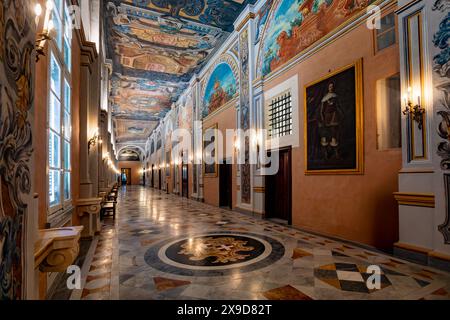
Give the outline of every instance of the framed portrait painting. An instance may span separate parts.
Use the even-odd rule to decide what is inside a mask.
[[[363,174],[363,116],[362,77],[362,59],[350,65],[335,71],[305,87],[305,151],[306,174]]]
[[[205,177],[217,177],[218,175],[217,147],[217,134],[218,126],[219,125],[215,124],[208,128],[203,131],[203,172]],[[210,160],[214,160],[212,164]]]

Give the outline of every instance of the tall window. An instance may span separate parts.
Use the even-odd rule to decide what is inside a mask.
[[[54,0],[55,6],[52,14],[52,18],[55,28],[54,41],[49,45],[50,73],[50,78],[48,102],[48,151],[49,161],[48,165],[49,197],[50,213],[65,206],[71,199],[71,50],[72,32],[70,14],[66,1],[62,0]]]
[[[381,23],[381,29],[376,29],[375,34],[375,40],[376,52],[377,52],[393,45],[396,43],[395,17],[395,13],[393,12],[388,14],[381,18],[380,25]]]

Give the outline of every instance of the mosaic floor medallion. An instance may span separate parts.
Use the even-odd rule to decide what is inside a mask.
[[[279,260],[284,254],[285,250],[283,245],[278,241],[270,237],[257,234],[221,231],[187,237],[172,239],[162,242],[149,249],[145,255],[145,260],[147,264],[161,271],[182,275],[191,276],[214,276],[227,275],[239,269],[239,272],[249,272],[269,266]]]

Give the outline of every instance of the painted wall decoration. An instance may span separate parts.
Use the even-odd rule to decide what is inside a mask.
[[[29,209],[25,200],[30,194],[32,178],[30,174],[32,151],[32,130],[30,117],[32,116],[34,100],[34,55],[35,25],[30,2],[22,0],[0,2],[0,152],[0,300],[11,300],[24,298],[25,288],[24,279],[25,269],[24,260],[26,255],[25,246],[26,217]]]
[[[272,7],[274,0],[267,0],[258,12],[255,19],[256,28],[255,43],[256,45],[261,40],[261,36],[266,25],[270,11]]]
[[[179,108],[178,121],[178,128],[187,129],[187,130],[191,130],[193,125],[193,99],[192,92],[188,92],[182,102]]]
[[[217,136],[218,125],[217,124],[205,129],[203,133],[203,173],[204,177],[218,177],[218,163],[217,154],[218,142],[216,138]],[[214,159],[214,163],[207,163],[206,159]],[[207,161],[210,162],[212,161]]]
[[[205,89],[203,115],[205,117],[209,114],[217,110],[228,102],[233,99],[237,92],[237,84],[236,79],[231,68],[228,64],[224,63],[220,63],[215,69],[211,75]]]
[[[436,101],[438,119],[441,119],[438,124],[437,133],[442,140],[438,143],[437,150],[437,155],[441,158],[440,165],[441,169],[445,171],[450,170],[450,77],[450,12],[450,2],[443,0],[436,0],[433,5],[432,10],[435,15],[440,17],[440,22],[433,38],[433,43],[436,53],[433,60],[434,64],[434,82],[436,85],[437,96]],[[448,174],[444,174],[444,181],[446,201],[446,213],[444,222],[438,226],[438,230],[442,233],[445,244],[450,244],[450,178]]]
[[[274,7],[275,10],[269,19],[270,23],[267,27],[261,49],[261,53],[259,59],[262,70],[262,75],[265,76],[283,65],[299,53],[368,7],[374,0],[282,0]]]
[[[435,34],[433,40],[434,45],[439,49],[439,53],[434,57],[435,71],[437,71],[441,77],[450,77],[450,48],[449,44],[450,36],[450,11],[439,24],[439,30]],[[437,1],[435,7],[438,3]],[[448,7],[447,10],[450,10]]]
[[[248,29],[246,28],[240,35],[239,39],[240,59],[240,128],[244,130],[250,129],[250,86],[249,71],[250,73],[249,64],[249,38]],[[244,143],[245,163],[241,165],[241,202],[247,204],[251,204],[251,177],[250,154],[250,141],[248,135],[246,135]]]
[[[306,86],[305,91],[305,109],[306,121],[305,125],[306,145],[306,173],[313,174],[361,173],[363,165],[362,160],[363,149],[362,144],[363,135],[362,126],[362,62],[358,61],[351,66],[337,71]]]

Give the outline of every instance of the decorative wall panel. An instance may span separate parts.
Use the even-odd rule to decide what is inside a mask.
[[[246,130],[250,129],[250,98],[249,85],[250,81],[249,76],[249,36],[248,29],[245,29],[240,35],[239,50],[240,48],[240,116],[241,121],[240,125],[241,129]],[[245,154],[245,163],[241,165],[241,199],[242,203],[251,204],[251,167],[249,162],[250,156],[250,142],[247,134],[245,138],[243,151]]]
[[[434,77],[438,94],[435,104],[438,110],[437,113],[439,117],[440,121],[438,125],[438,135],[442,140],[437,147],[437,155],[441,158],[440,165],[442,170],[450,170],[450,77],[450,47],[449,43],[450,37],[450,2],[443,0],[436,0],[432,8],[433,11],[441,13],[442,19],[438,25],[438,29],[435,33],[433,39],[433,44],[438,53],[433,57],[434,67]],[[449,174],[444,174],[444,181],[446,201],[446,210],[445,221],[437,227],[444,237],[444,243],[450,244],[450,178]]]
[[[32,152],[32,128],[30,119],[34,102],[34,71],[35,65],[33,52],[35,36],[34,19],[31,15],[30,1],[20,0],[3,0],[0,4],[0,146],[0,300],[19,299],[24,298],[25,286],[25,269],[24,261],[26,254],[25,250],[26,242],[26,217],[29,211],[29,207],[24,199],[30,194],[32,179],[30,171]]]

